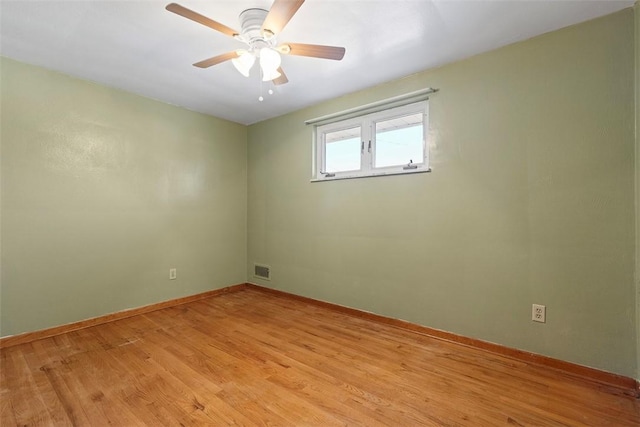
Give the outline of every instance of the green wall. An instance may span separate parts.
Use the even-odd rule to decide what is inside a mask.
[[[1,153],[2,212],[1,336],[36,330],[244,282],[246,278],[246,187],[247,131],[246,127],[3,58],[1,62]],[[178,279],[169,282],[168,271],[177,267]]]
[[[640,380],[640,1],[636,1],[634,6],[635,16],[635,109],[636,115],[635,119],[636,165],[636,227],[636,274],[635,278],[636,288],[636,342],[637,346],[636,359],[636,365],[637,369],[636,378]]]
[[[256,283],[574,362],[632,377],[638,374],[635,265],[634,147],[634,11],[627,10],[324,103],[248,127],[248,279]],[[426,87],[440,88],[430,101],[430,150],[433,173],[426,174],[311,183],[312,128],[302,121]],[[265,282],[251,276],[254,261],[272,266],[272,281]],[[531,322],[531,303],[547,305],[547,324]]]

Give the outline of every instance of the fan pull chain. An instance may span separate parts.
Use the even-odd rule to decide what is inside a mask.
[[[263,103],[264,99],[263,92],[263,88],[262,71],[260,71],[260,87],[258,101]],[[274,85],[273,81],[271,81],[268,83],[270,87],[267,91],[268,95],[273,95],[274,93],[273,87]]]
[[[263,88],[262,75],[263,73],[261,69],[259,75],[260,92],[259,90],[260,96],[259,94],[258,100],[259,102],[263,102],[264,101],[263,92]]]

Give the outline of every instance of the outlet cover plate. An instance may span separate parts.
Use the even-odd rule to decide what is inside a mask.
[[[546,323],[546,306],[538,304],[533,304],[532,307],[532,321],[543,323]]]

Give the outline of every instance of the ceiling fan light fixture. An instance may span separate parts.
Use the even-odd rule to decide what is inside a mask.
[[[255,57],[252,53],[245,50],[236,51],[239,57],[232,59],[232,63],[239,72],[246,77],[249,77],[249,73],[255,62]]]
[[[263,77],[263,81],[270,81],[277,78],[281,76],[281,73],[277,70],[280,66],[281,62],[281,58],[279,53],[275,50],[271,48],[262,48],[260,51],[260,66],[262,70]]]
[[[266,81],[265,82],[274,80],[281,76],[281,74],[277,69],[269,72],[264,72],[263,70],[263,76],[262,81]]]

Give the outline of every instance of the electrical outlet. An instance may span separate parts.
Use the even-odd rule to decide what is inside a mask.
[[[170,280],[174,280],[177,279],[177,269],[175,268],[171,268],[169,272],[169,278]]]
[[[546,323],[546,306],[537,304],[533,304],[532,307],[532,321],[543,323]]]

